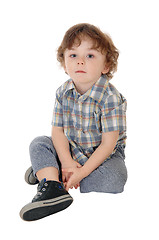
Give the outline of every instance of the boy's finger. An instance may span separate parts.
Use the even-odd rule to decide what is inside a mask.
[[[62,181],[65,182],[66,180],[66,178],[63,174],[62,176]]]
[[[65,168],[61,170],[63,171],[61,172],[68,173],[73,172],[73,169],[71,168]]]
[[[65,188],[67,192],[69,189],[69,188],[67,184],[66,184]]]
[[[73,187],[71,185],[70,177],[66,185],[66,189],[68,192],[69,188]]]
[[[82,167],[82,165],[78,163],[77,162],[77,167],[80,168]]]

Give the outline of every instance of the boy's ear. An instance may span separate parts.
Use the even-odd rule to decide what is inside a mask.
[[[109,68],[106,64],[105,67],[102,72],[102,74],[105,74],[109,72]]]
[[[63,64],[63,67],[66,74],[68,74],[67,71],[65,64]]]
[[[65,63],[63,63],[63,67],[65,72],[66,72],[66,68]]]
[[[66,68],[65,63],[63,63],[63,67],[66,74],[67,74],[67,72]]]

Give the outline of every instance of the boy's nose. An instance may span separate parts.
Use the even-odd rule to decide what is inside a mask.
[[[79,65],[83,65],[84,64],[84,60],[83,59],[79,59],[77,63]]]

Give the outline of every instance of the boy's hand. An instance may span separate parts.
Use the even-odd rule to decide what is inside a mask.
[[[80,167],[74,168],[70,168],[62,169],[62,173],[64,174],[68,173],[69,174],[69,178],[67,182],[66,183],[65,187],[68,192],[69,188],[71,188],[78,185],[80,181],[84,178],[82,166]]]
[[[79,168],[83,167],[77,162],[73,160],[71,160],[73,161],[66,164],[62,164],[62,179],[64,185],[66,188],[67,183],[69,179],[72,174],[71,172],[67,172],[63,171],[64,168],[65,170],[71,168],[76,168],[74,169]],[[78,183],[70,187],[71,188],[75,187],[76,190],[80,185],[79,182]]]

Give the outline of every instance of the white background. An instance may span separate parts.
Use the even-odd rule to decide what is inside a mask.
[[[0,234],[2,239],[70,239],[106,239],[113,240],[117,239],[128,240],[148,239],[159,240],[158,229],[159,199],[158,195],[159,189],[159,183],[158,124],[159,120],[158,109],[158,82],[159,78],[158,67],[159,46],[158,23],[158,1],[136,0],[132,1],[126,0],[100,0],[96,1],[82,0],[78,1],[72,0],[63,1],[21,0],[2,0],[0,4],[0,142],[1,161],[0,168],[0,208],[1,229]],[[95,25],[111,35],[114,42],[120,52],[118,71],[111,81],[127,99],[128,103],[127,119],[128,129],[127,134],[126,163],[128,170],[129,176],[124,193],[116,195],[98,193],[80,194],[78,189],[69,191],[74,198],[74,202],[67,210],[35,222],[25,222],[20,219],[19,214],[20,209],[33,198],[36,193],[36,186],[29,186],[24,181],[24,172],[30,165],[28,146],[34,137],[42,135],[51,135],[51,121],[55,95],[55,91],[68,77],[56,62],[56,50],[60,43],[66,30],[73,25],[82,22],[87,22]]]

